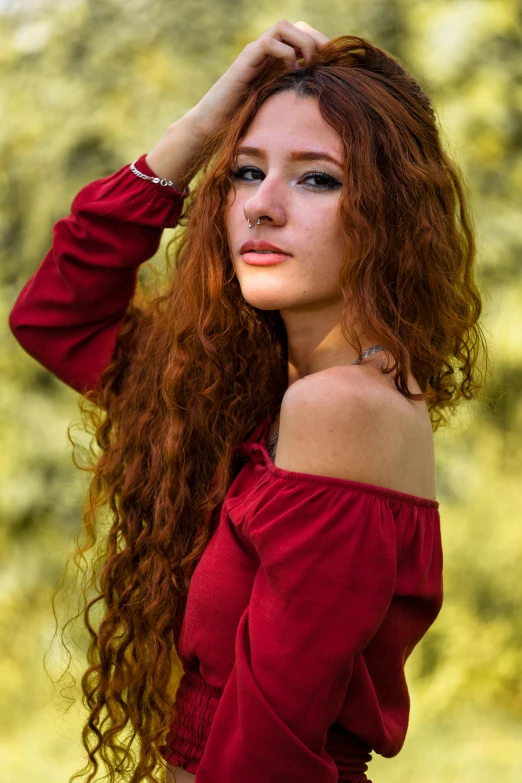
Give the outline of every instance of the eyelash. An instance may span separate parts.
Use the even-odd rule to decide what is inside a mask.
[[[316,171],[315,172],[311,172],[304,176],[304,178],[314,177],[318,178],[322,178],[327,181],[322,185],[309,185],[309,187],[318,190],[332,190],[341,186],[341,183],[337,180],[324,172]],[[233,177],[233,178],[251,182],[255,180],[245,180],[241,175],[247,171],[260,172],[260,169],[250,166],[243,166],[231,172]]]

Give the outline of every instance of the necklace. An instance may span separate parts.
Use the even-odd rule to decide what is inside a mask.
[[[266,448],[273,462],[275,459],[275,448],[278,440],[279,428],[275,434],[272,438],[266,441]],[[373,353],[384,350],[381,345],[375,345],[363,352],[360,362],[359,359],[351,363],[353,365],[360,364],[362,360],[366,358]],[[304,375],[301,379],[309,376]]]

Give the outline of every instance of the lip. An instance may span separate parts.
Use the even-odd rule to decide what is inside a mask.
[[[239,251],[241,255],[249,251],[262,250],[271,250],[275,252],[287,256],[291,255],[279,247],[265,240],[257,239],[249,239],[244,242],[241,246]]]
[[[285,261],[290,257],[288,254],[278,253],[268,253],[260,254],[253,252],[247,252],[241,254],[244,262],[250,265],[265,266],[269,266],[279,264]]]

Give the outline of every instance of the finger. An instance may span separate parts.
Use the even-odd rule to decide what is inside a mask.
[[[294,24],[294,26],[311,36],[315,42],[317,46],[321,46],[330,41],[330,39],[322,33],[312,27],[304,21],[299,21]]]
[[[308,33],[301,30],[287,20],[279,20],[266,34],[292,46],[299,51],[299,56],[303,57],[307,64],[316,51],[317,45],[315,41]]]
[[[293,61],[296,61],[295,52],[291,47],[287,47],[282,50],[279,48],[277,52],[274,47],[270,44],[270,41],[284,47],[286,46],[280,42],[268,38],[265,34],[260,38],[247,44],[237,59],[231,67],[233,68],[238,67],[242,68],[246,67],[252,70],[252,74],[249,79],[261,68],[269,64],[271,65],[281,58],[282,55],[287,57],[288,67],[293,67]]]
[[[294,68],[297,61],[297,56],[293,47],[274,38],[262,36],[257,42],[257,46],[253,52],[253,58],[249,64],[253,67],[260,65],[266,56],[270,56],[284,60],[290,69]]]

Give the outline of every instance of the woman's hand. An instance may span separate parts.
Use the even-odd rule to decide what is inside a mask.
[[[329,41],[327,37],[306,23],[301,21],[294,24],[286,20],[279,20],[256,40],[247,45],[225,73],[190,112],[197,120],[203,134],[208,135],[218,128],[222,120],[234,106],[241,92],[259,73],[267,63],[283,59],[289,69],[295,69],[298,59],[303,59],[306,67],[317,48]]]
[[[208,136],[219,128],[224,117],[232,110],[245,86],[249,84],[267,63],[283,59],[291,69],[301,58],[306,66],[318,47],[328,42],[328,38],[304,22],[291,23],[281,19],[255,41],[248,44],[226,72],[197,104],[168,128],[163,137],[147,155],[146,162],[158,177],[172,180],[181,191],[189,184],[193,175],[193,164]]]

